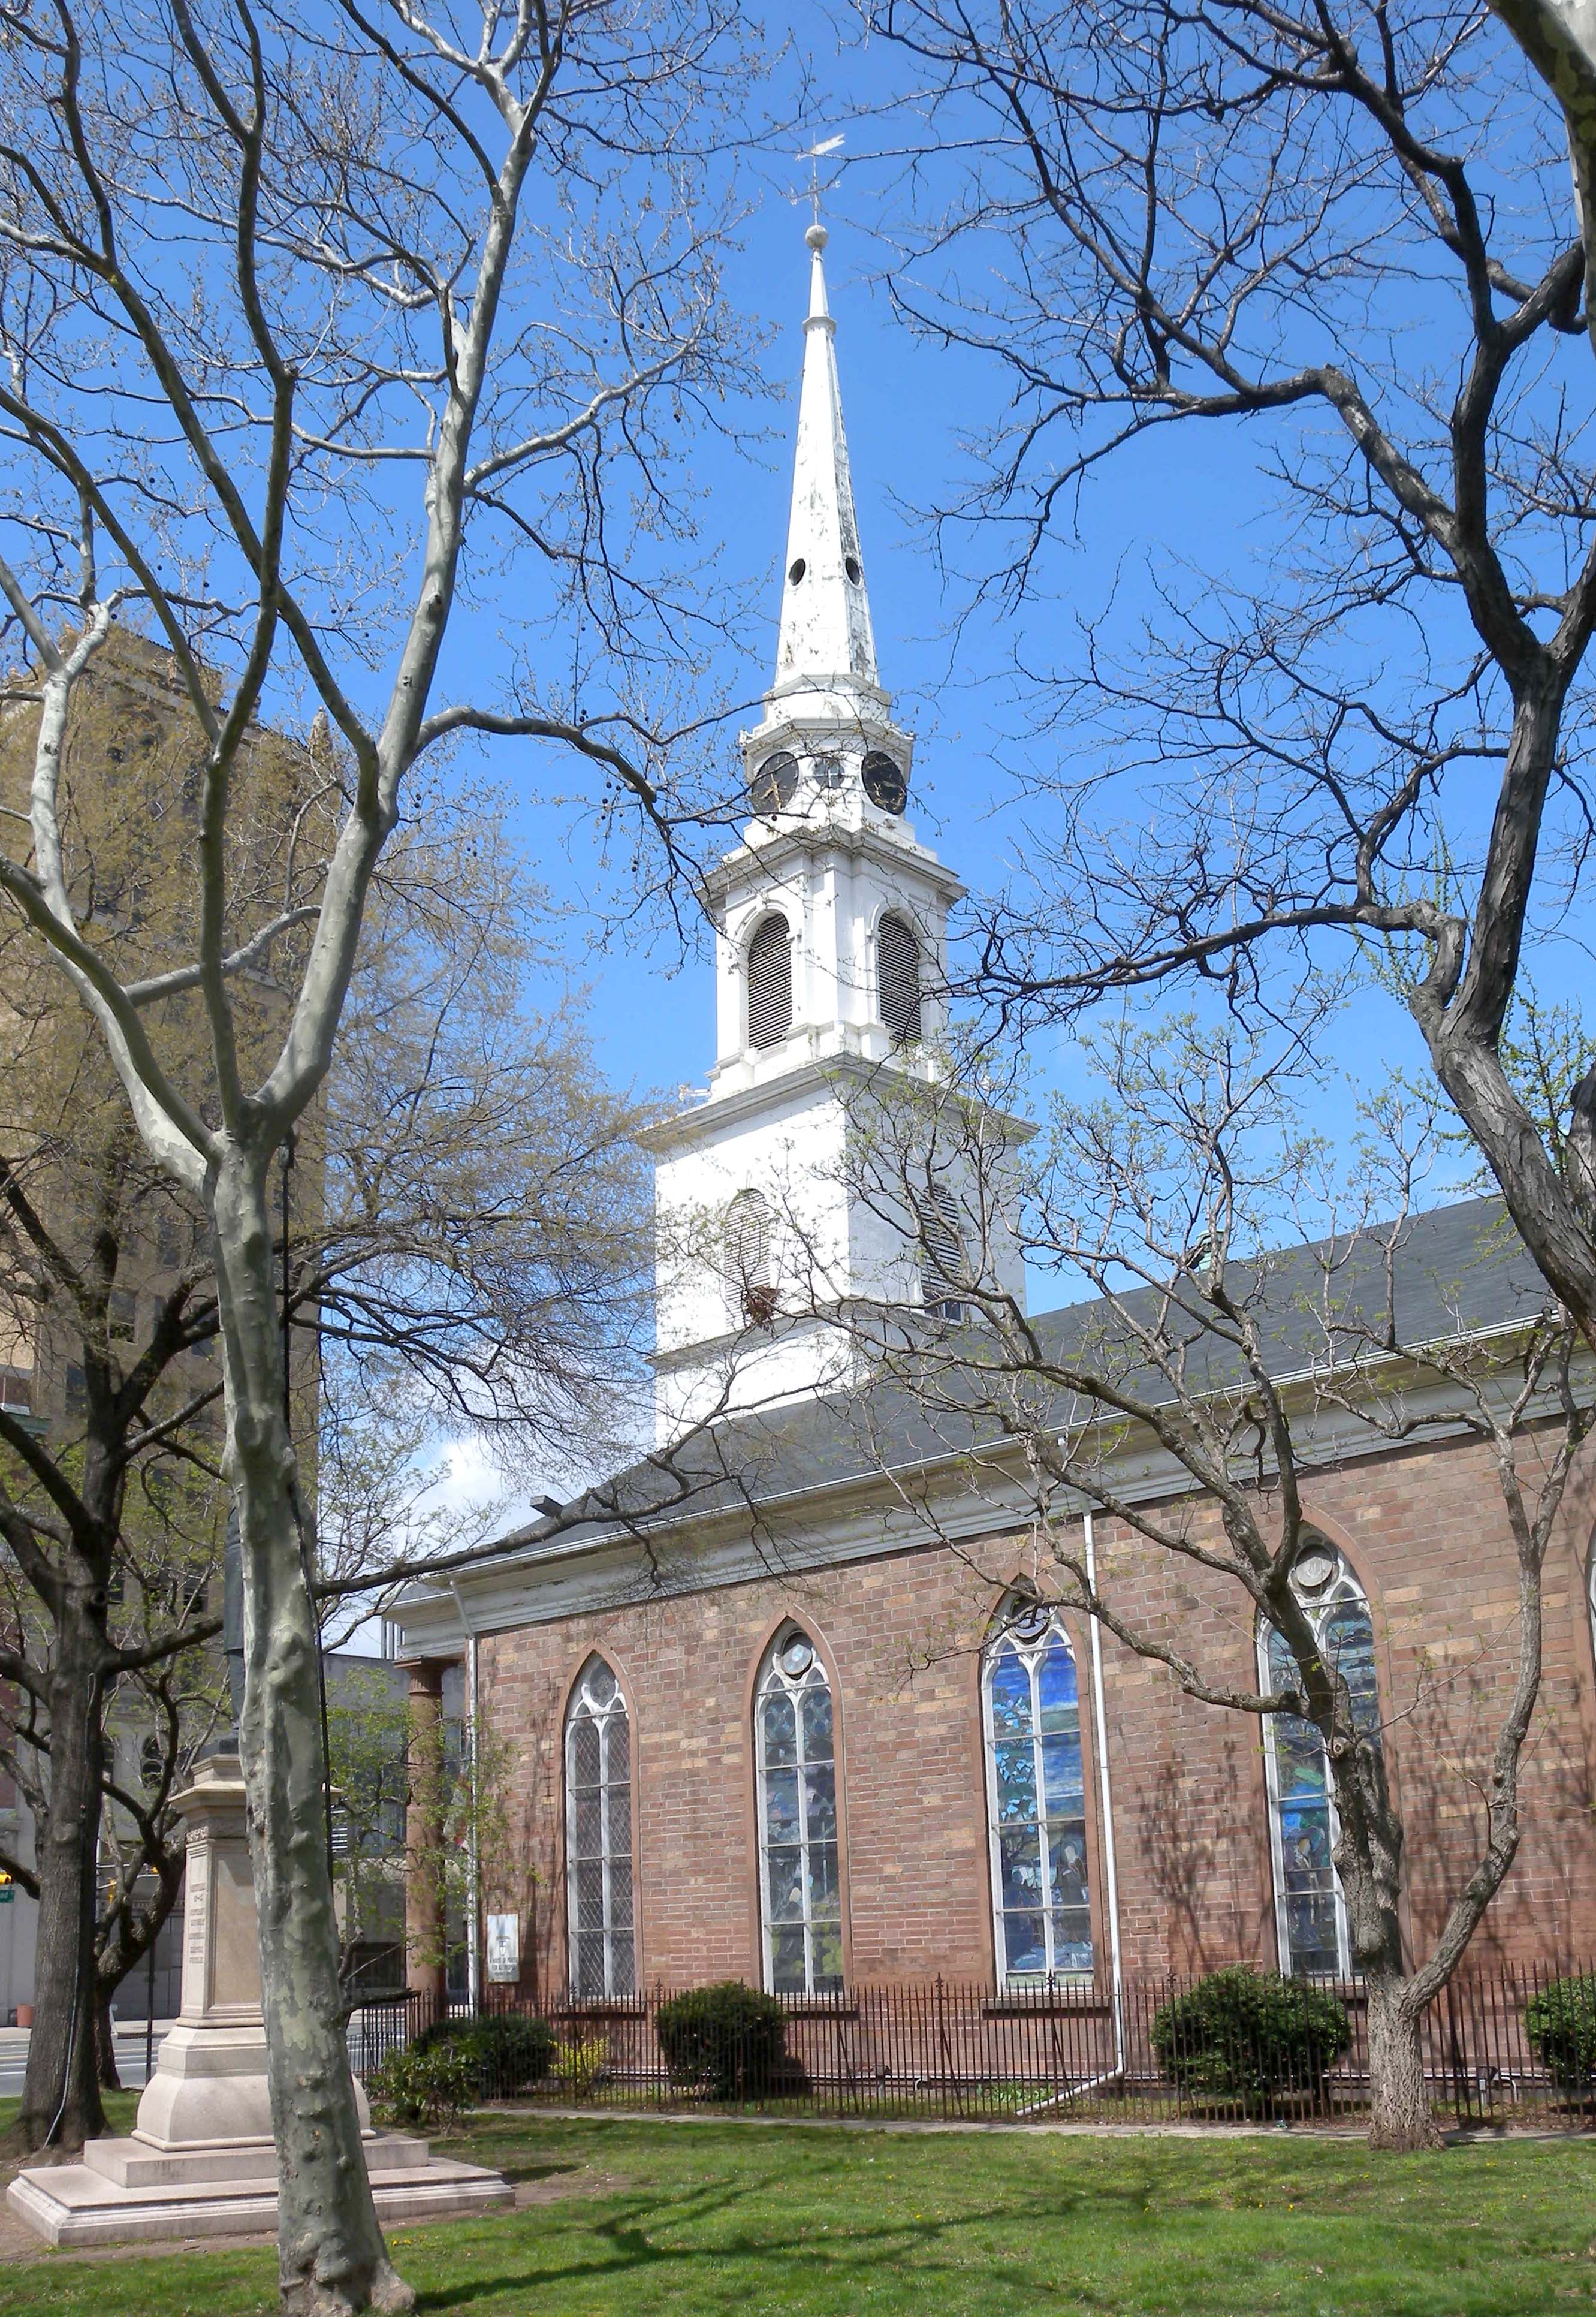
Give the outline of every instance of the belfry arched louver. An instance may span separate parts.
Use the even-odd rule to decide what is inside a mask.
[[[876,936],[879,1018],[897,1045],[917,1042],[922,1033],[920,964],[919,945],[910,926],[895,912],[882,917]]]
[[[747,959],[748,1042],[757,1050],[774,1046],[788,1035],[792,1024],[792,983],[790,938],[786,920],[773,914],[762,919],[749,944]]]

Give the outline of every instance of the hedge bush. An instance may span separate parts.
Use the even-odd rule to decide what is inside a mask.
[[[697,2086],[714,2098],[731,2098],[789,2088],[789,2078],[800,2073],[785,2056],[785,2016],[778,1999],[742,1982],[727,1981],[685,1992],[659,2005],[655,2017],[656,2033],[671,2074],[677,2082]]]
[[[409,2047],[414,2051],[426,2051],[445,2046],[459,2053],[471,2070],[475,2096],[480,2099],[513,2097],[548,2077],[557,2053],[557,2037],[548,2022],[539,2017],[508,2012],[439,2019],[421,2033]]]
[[[1530,2046],[1547,2069],[1556,2088],[1566,2094],[1596,2090],[1596,1976],[1585,1975],[1552,1981],[1524,2007],[1523,2026]]]
[[[372,2075],[368,2087],[374,2119],[381,2125],[434,2132],[455,2125],[477,2095],[474,2065],[463,2052],[445,2042],[424,2049],[419,2043],[388,2053]]]
[[[1237,2106],[1248,2116],[1268,2113],[1283,2094],[1318,2093],[1333,2064],[1351,2044],[1351,2026],[1345,2006],[1337,1997],[1305,1983],[1239,1965],[1217,1972],[1155,2012],[1151,2027],[1152,2046],[1166,2076],[1190,2099],[1203,2105]]]

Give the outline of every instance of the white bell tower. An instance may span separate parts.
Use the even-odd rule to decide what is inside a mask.
[[[706,1101],[644,1133],[657,1160],[656,1420],[662,1442],[691,1423],[844,1385],[858,1369],[856,1332],[840,1322],[850,1302],[911,1306],[927,1300],[918,1233],[880,1198],[860,1195],[854,1160],[860,1111],[895,1073],[933,1086],[945,1020],[947,914],[964,889],[905,821],[914,750],[879,682],[843,425],[823,257],[828,236],[818,221],[807,228],[811,281],[776,671],[758,727],[739,736],[753,819],[711,879],[717,911],[717,1054]],[[1004,1287],[1022,1293],[1022,1263],[1012,1248],[998,1257]],[[958,1185],[935,1194],[951,1216]]]

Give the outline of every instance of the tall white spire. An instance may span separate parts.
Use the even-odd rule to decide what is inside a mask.
[[[805,235],[813,257],[791,505],[774,688],[776,695],[798,688],[845,689],[851,684],[878,691],[875,649],[851,481],[834,347],[835,325],[827,304],[823,254],[829,236],[816,219]]]

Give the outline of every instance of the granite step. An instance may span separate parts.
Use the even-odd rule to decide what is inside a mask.
[[[152,2180],[131,2187],[81,2163],[29,2169],[18,2174],[8,2187],[7,2201],[19,2219],[51,2244],[70,2246],[272,2232],[277,2223],[276,2181],[255,2177]],[[433,2157],[417,2164],[409,2152],[426,2143],[410,2142],[397,2163],[386,2165],[372,2143],[371,2187],[379,2219],[388,2227],[414,2220],[486,2212],[513,2205],[513,2187],[497,2173],[457,2160]]]

